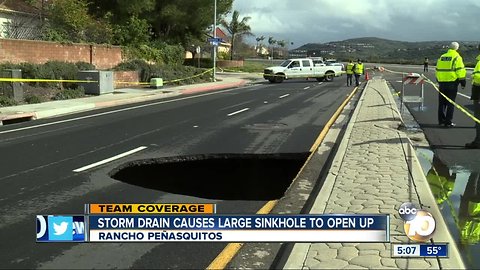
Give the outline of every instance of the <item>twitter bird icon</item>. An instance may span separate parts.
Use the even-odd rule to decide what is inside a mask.
[[[73,241],[73,216],[48,216],[48,230],[49,240],[54,241]]]
[[[55,231],[54,234],[57,235],[63,235],[67,230],[68,226],[68,222],[63,222],[59,225],[58,225],[55,223],[53,223],[54,231]]]

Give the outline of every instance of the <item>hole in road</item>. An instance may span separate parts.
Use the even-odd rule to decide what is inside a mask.
[[[126,163],[113,170],[109,174],[112,178],[129,184],[171,193],[210,199],[233,200],[269,200],[281,198],[305,162],[308,157],[309,153],[287,153],[285,154],[217,154],[182,156],[138,160]]]

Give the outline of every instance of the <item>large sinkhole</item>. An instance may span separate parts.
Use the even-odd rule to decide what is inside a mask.
[[[281,198],[305,162],[310,153],[286,153],[282,154],[213,154],[167,157],[132,161],[124,164],[113,170],[108,174],[115,179],[130,184],[160,191],[209,199],[232,200],[269,200]]]

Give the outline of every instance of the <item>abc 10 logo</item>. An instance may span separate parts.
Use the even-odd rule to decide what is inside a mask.
[[[418,209],[413,203],[407,202],[401,205],[398,211],[400,216],[404,221],[404,230],[406,234],[411,240],[419,242],[425,242],[432,238],[436,227],[436,223],[435,219],[429,211]]]

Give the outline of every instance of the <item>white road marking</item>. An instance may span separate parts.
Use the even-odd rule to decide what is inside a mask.
[[[306,90],[310,88],[310,86],[306,87],[303,89]]]
[[[147,107],[179,101],[191,99],[201,97],[217,94],[235,91],[241,88],[235,88],[233,89],[216,91],[209,93],[201,94],[193,96],[164,101],[135,106],[106,112],[90,115],[79,117],[63,120],[42,124],[26,127],[4,131],[0,131],[0,134],[12,133],[13,132],[32,129],[47,126],[70,122],[79,120],[92,118],[100,116],[112,114],[141,108]]]
[[[73,170],[75,172],[81,172],[92,168],[98,166],[105,164],[114,160],[120,159],[121,158],[135,153],[143,150],[147,148],[146,146],[142,146],[134,149],[115,156],[86,166]]]
[[[461,93],[457,93],[457,94],[466,98],[470,99],[471,97]]]
[[[323,83],[323,82],[319,82],[318,85],[324,84]]]
[[[228,114],[228,116],[232,116],[238,114],[242,112],[250,110],[248,109],[250,108],[245,108],[243,109],[238,111]]]
[[[290,95],[291,94],[286,94],[279,97],[279,99],[281,99],[286,97]]]

